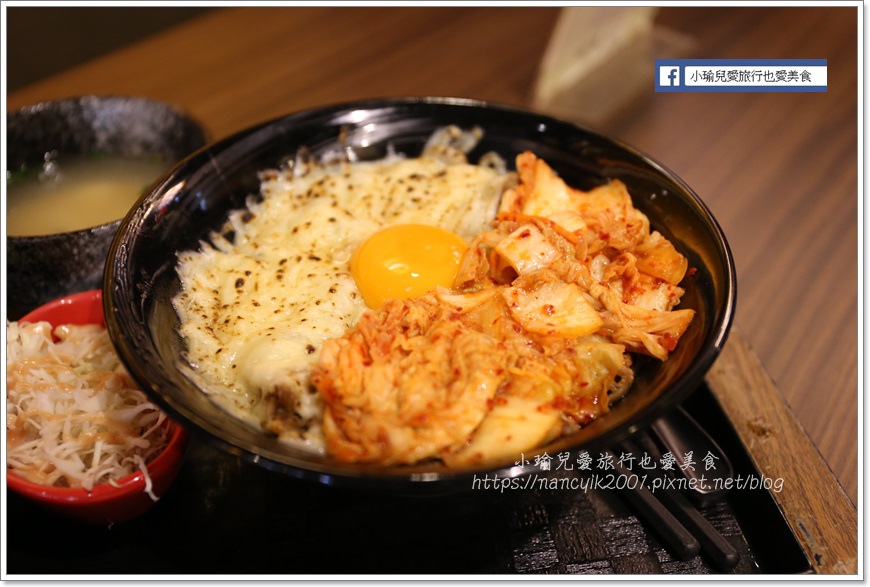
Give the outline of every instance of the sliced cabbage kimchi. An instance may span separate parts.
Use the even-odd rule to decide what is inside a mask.
[[[506,191],[491,229],[472,240],[451,289],[441,288],[415,299],[390,301],[378,311],[365,312],[356,326],[342,337],[326,341],[312,379],[325,403],[323,426],[329,454],[342,461],[403,465],[437,458],[449,466],[511,460],[559,436],[571,432],[607,412],[611,403],[626,393],[632,382],[631,355],[638,352],[665,361],[694,317],[693,309],[675,309],[684,291],[679,285],[688,270],[688,262],[661,233],[651,231],[647,217],[634,207],[625,185],[617,179],[586,192],[569,187],[545,162],[529,152],[517,156],[517,184]]]

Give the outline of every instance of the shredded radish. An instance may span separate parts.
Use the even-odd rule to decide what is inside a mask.
[[[47,322],[29,323],[7,322],[7,466],[23,477],[41,484],[62,487],[81,487],[90,491],[95,485],[108,482],[113,484],[140,469],[146,478],[146,491],[156,502],[146,464],[161,452],[168,442],[167,427],[163,425],[166,417],[134,384],[115,353],[105,328],[97,325],[65,325],[54,328]]]

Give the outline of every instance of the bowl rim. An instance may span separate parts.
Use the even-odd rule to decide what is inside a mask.
[[[15,472],[14,468],[6,467],[7,487],[23,496],[49,503],[68,504],[97,504],[123,498],[132,494],[144,493],[148,480],[141,469],[112,482],[107,481],[97,484],[90,490],[80,487],[73,488],[45,485],[29,480]],[[56,312],[80,308],[89,311],[89,317],[98,312],[102,317],[102,290],[89,290],[68,295],[51,301],[30,311],[17,322],[21,323],[28,322],[48,321],[53,328],[59,325],[39,317],[45,314],[50,315]],[[188,441],[188,434],[180,424],[167,417],[164,424],[169,429],[169,438],[163,450],[147,463],[148,477],[154,480],[170,473],[175,463],[184,457],[184,450]],[[80,324],[103,324],[102,320],[80,320],[75,322],[65,322]]]
[[[218,152],[273,125],[303,124],[314,118],[326,118],[344,112],[381,109],[394,107],[441,106],[499,111],[512,116],[530,117],[541,121],[569,127],[581,134],[591,135],[637,158],[680,188],[705,222],[705,230],[709,230],[717,248],[717,257],[723,264],[724,306],[712,322],[705,342],[691,363],[653,404],[669,403],[670,410],[702,383],[704,375],[722,350],[732,326],[736,305],[736,274],[733,256],[723,231],[707,205],[680,177],[653,157],[621,140],[579,124],[534,111],[513,106],[467,98],[422,96],[372,99],[337,103],[297,111],[252,125],[209,145],[204,151],[209,151],[209,161],[202,164],[215,165],[210,152]],[[262,446],[246,446],[204,430],[206,441],[262,467],[300,478],[313,479],[324,484],[340,484],[350,479],[359,487],[389,490],[407,488],[409,482],[413,485],[452,485],[467,480],[471,473],[497,473],[504,477],[515,477],[524,474],[523,468],[502,463],[469,467],[443,468],[434,473],[417,473],[412,466],[361,466],[335,461],[315,462],[277,454]],[[122,336],[114,297],[115,259],[131,221],[142,221],[131,213],[124,221],[112,244],[104,280],[104,302],[108,328],[119,349],[119,354],[132,374],[144,383],[149,377],[133,359],[135,351]],[[647,406],[631,419],[630,426],[607,430],[602,434],[583,442],[583,448],[610,446],[624,440],[662,415],[663,411]],[[157,393],[154,398],[168,411],[187,421],[187,415],[178,411],[173,403]],[[170,174],[172,178],[186,170],[179,163]],[[582,447],[576,443],[565,450],[577,451]]]
[[[38,243],[42,241],[93,236],[98,233],[111,233],[119,227],[123,218],[119,218],[114,220],[101,224],[77,230],[35,235],[7,235],[7,239],[15,243],[26,244]],[[151,191],[149,187],[146,191]]]
[[[89,308],[88,304],[93,304],[95,308],[101,308],[103,293],[102,289],[94,289],[70,294],[47,302],[31,310],[17,320],[20,323],[27,322],[32,323],[38,321],[49,321],[39,317],[44,314],[51,314],[63,308],[70,307]],[[104,325],[104,319],[101,319],[99,323]],[[53,328],[58,325],[52,324]]]

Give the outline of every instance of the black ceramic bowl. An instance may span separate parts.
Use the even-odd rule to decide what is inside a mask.
[[[166,171],[184,157],[206,144],[205,131],[191,117],[167,104],[141,97],[110,96],[86,96],[47,102],[25,107],[7,114],[7,173],[41,168],[47,158],[61,161],[71,156],[112,154],[135,157],[156,156],[166,163]],[[107,253],[121,219],[82,230],[55,234],[7,238],[7,268],[8,316],[12,320],[49,301],[69,294],[101,287]]]
[[[434,130],[448,124],[482,127],[485,136],[470,156],[471,160],[492,149],[511,162],[518,153],[528,148],[548,162],[572,185],[586,189],[614,177],[626,182],[637,206],[649,216],[652,225],[674,242],[697,271],[685,283],[686,294],[680,307],[693,307],[698,314],[667,362],[641,361],[633,388],[609,413],[576,433],[539,449],[551,457],[566,451],[594,450],[615,444],[671,409],[698,386],[725,341],[735,306],[735,277],[732,259],[724,235],[704,204],[683,182],[660,164],[624,144],[563,121],[523,111],[468,100],[411,98],[338,105],[294,114],[257,126],[208,147],[178,166],[140,202],[139,207],[124,220],[113,243],[104,288],[106,323],[120,356],[135,378],[176,418],[226,450],[272,470],[325,483],[403,492],[434,492],[471,489],[471,474],[494,473],[510,478],[533,470],[508,461],[485,470],[451,469],[438,465],[384,467],[341,463],[289,447],[225,414],[179,370],[184,344],[177,333],[177,319],[170,301],[180,287],[175,271],[176,251],[195,248],[211,231],[221,228],[229,210],[244,207],[246,197],[259,191],[257,171],[279,165],[304,145],[315,154],[342,148],[353,150],[360,159],[382,158],[389,146],[414,157]],[[344,130],[344,148],[338,143]]]

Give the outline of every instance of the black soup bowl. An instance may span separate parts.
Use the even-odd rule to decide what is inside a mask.
[[[139,96],[102,95],[65,98],[23,107],[7,114],[7,187],[10,177],[34,176],[48,166],[59,166],[63,171],[69,161],[81,158],[127,157],[153,159],[160,171],[146,182],[151,183],[183,158],[207,143],[207,132],[193,117],[170,104]],[[9,318],[14,320],[50,301],[71,294],[99,288],[102,284],[108,251],[124,214],[120,214],[102,224],[64,232],[47,231],[37,235],[16,236],[9,223],[7,237],[7,305]],[[100,178],[96,176],[94,183],[99,184]]]
[[[682,181],[660,163],[615,140],[564,121],[508,107],[455,98],[403,98],[334,105],[293,114],[257,126],[208,146],[177,166],[156,185],[123,220],[110,250],[104,284],[104,305],[107,327],[122,360],[133,376],[165,410],[199,436],[244,459],[283,474],[329,484],[400,493],[440,493],[471,489],[472,475],[491,474],[512,478],[532,471],[513,462],[495,463],[488,467],[459,469],[431,463],[408,466],[382,466],[344,463],[285,444],[229,415],[193,383],[183,357],[185,344],[178,334],[178,319],[170,301],[181,288],[176,272],[177,252],[194,249],[214,231],[221,230],[230,210],[243,208],[248,197],[259,193],[258,172],[291,161],[301,147],[315,155],[343,151],[363,160],[381,158],[391,149],[409,156],[419,155],[427,138],[437,129],[451,124],[466,128],[481,127],[484,136],[469,156],[471,161],[493,150],[512,165],[516,155],[528,149],[549,163],[569,184],[584,190],[617,177],[627,185],[636,206],[649,217],[652,228],[661,231],[688,259],[692,269],[682,285],[687,290],[679,307],[696,309],[696,316],[667,362],[637,361],[634,387],[605,415],[578,431],[539,448],[537,455],[596,450],[618,443],[672,409],[698,387],[725,342],[734,313],[736,289],[733,261],[723,232],[701,200]]]

